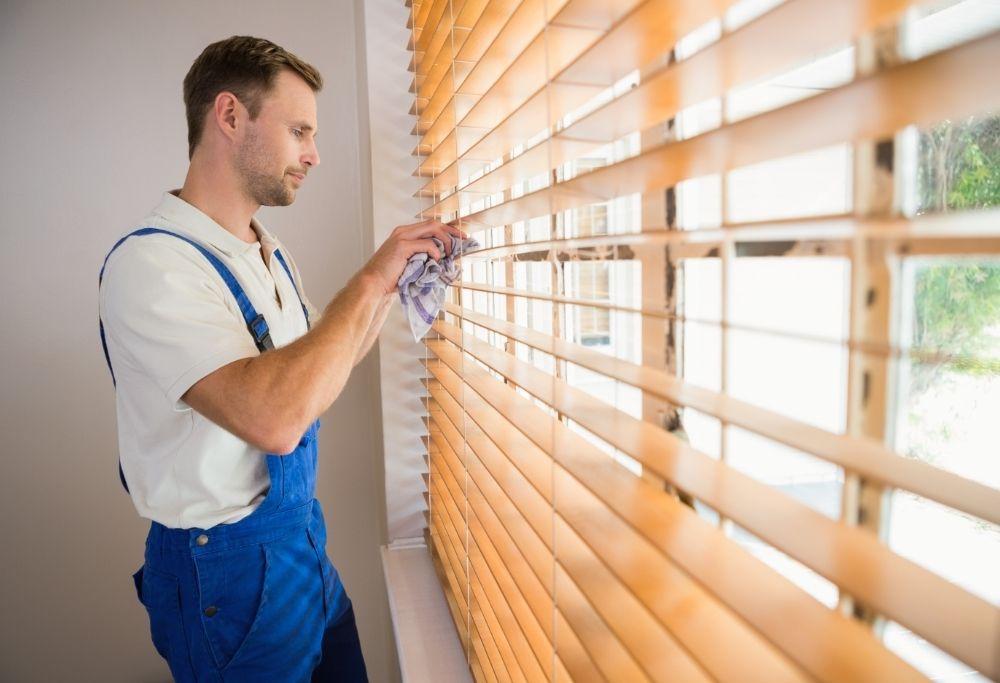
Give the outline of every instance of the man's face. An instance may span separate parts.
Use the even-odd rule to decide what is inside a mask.
[[[315,95],[307,83],[291,71],[283,70],[276,79],[275,86],[265,97],[256,121],[248,121],[245,135],[237,151],[235,162],[247,196],[260,205],[269,206],[288,206],[294,201],[296,192],[309,170],[320,163],[315,141],[317,130]]]

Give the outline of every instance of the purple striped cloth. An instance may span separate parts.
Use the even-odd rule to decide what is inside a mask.
[[[449,234],[452,249],[450,254],[437,261],[431,259],[427,253],[421,252],[414,255],[409,259],[397,284],[398,292],[415,340],[419,341],[424,337],[436,318],[445,300],[446,287],[460,277],[461,269],[455,258],[463,253],[480,246],[475,239],[461,239]],[[436,238],[432,238],[441,253],[445,255],[444,244]]]

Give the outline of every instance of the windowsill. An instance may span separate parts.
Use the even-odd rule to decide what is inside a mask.
[[[410,543],[398,542],[381,547],[384,575],[403,682],[472,683],[472,677],[427,547],[419,538]]]

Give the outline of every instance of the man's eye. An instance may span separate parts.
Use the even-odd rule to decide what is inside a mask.
[[[303,133],[301,129],[292,129],[292,134],[297,138],[301,137]]]

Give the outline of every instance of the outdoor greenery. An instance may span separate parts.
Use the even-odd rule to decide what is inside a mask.
[[[1000,116],[969,118],[959,122],[946,121],[921,135],[918,172],[921,213],[994,207],[1000,205]]]
[[[942,352],[943,358],[914,363],[911,390],[918,393],[927,388],[941,371],[1000,375],[1000,260],[973,259],[931,260],[917,270],[915,285],[913,346],[921,350]],[[954,122],[947,121],[921,135],[919,173],[920,213],[1000,207],[1000,115]]]

